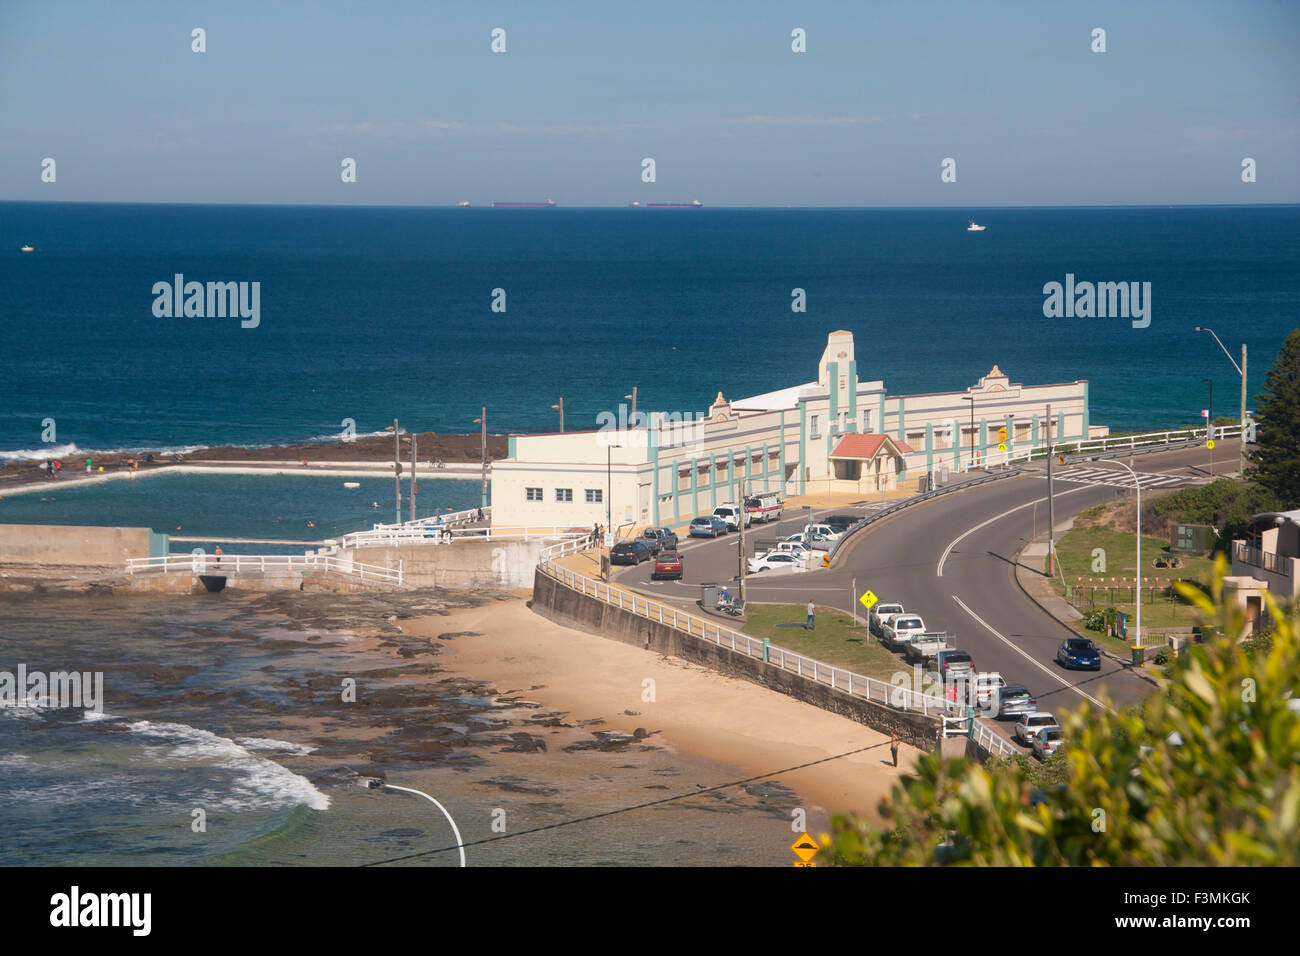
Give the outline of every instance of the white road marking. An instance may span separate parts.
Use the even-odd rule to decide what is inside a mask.
[[[1046,497],[1015,507],[982,522],[966,531],[951,542],[944,551],[937,565],[936,576],[942,577],[944,565],[949,555],[958,543],[971,534],[990,524],[1016,512],[1032,506],[1042,501],[1046,501]],[[1055,494],[1052,496],[1057,498],[1087,490],[1093,486],[1087,486]]]
[[[1097,706],[1115,713],[1113,709],[1109,707],[1100,700],[1083,691],[1077,686],[1064,679],[1061,675],[1032,657],[1028,653],[998,632],[972,610],[956,595],[952,595],[953,600],[964,610],[990,633],[1019,654],[1026,660],[1061,684]]]

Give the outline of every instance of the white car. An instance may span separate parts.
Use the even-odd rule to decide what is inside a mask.
[[[869,612],[869,628],[872,633],[878,636],[883,637],[885,627],[894,616],[905,613],[903,605],[895,603],[876,603]]]
[[[1029,747],[1041,731],[1050,728],[1060,729],[1059,725],[1054,716],[1049,712],[1033,712],[1020,715],[1017,719],[1013,729],[1013,737],[1023,745]]]
[[[791,552],[773,551],[748,560],[748,572],[757,573],[770,570],[806,571],[805,563],[801,558]]]
[[[802,559],[807,560],[811,553],[809,549],[801,543],[788,541],[782,541],[770,550],[780,552],[788,552],[797,555]]]
[[[730,531],[738,531],[742,519],[746,528],[752,524],[752,515],[733,502],[726,502],[714,509],[713,515],[724,521]]]
[[[883,637],[884,642],[895,649],[899,648],[910,642],[913,638],[925,633],[926,629],[923,619],[915,615],[902,614],[894,617],[885,627]]]
[[[831,540],[819,534],[802,532],[787,537],[786,541],[794,543],[798,543],[815,550],[828,551],[833,543]]]

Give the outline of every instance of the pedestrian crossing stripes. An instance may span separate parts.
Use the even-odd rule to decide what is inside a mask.
[[[1133,488],[1133,477],[1126,471],[1103,468],[1076,467],[1056,471],[1053,476],[1055,480],[1094,485],[1103,485],[1121,488]],[[1136,477],[1141,488],[1175,488],[1198,483],[1199,479],[1193,476],[1173,474],[1136,472]]]

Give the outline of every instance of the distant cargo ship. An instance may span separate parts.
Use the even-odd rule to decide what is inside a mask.
[[[556,206],[555,200],[549,199],[543,202],[524,202],[494,201],[491,203],[492,207],[507,208],[548,208]]]
[[[647,208],[657,209],[676,208],[698,208],[703,205],[699,200],[695,200],[689,203],[648,203]]]

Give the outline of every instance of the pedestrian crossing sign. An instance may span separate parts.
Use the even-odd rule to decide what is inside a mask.
[[[1213,450],[1215,446],[1215,440],[1211,439],[1207,441],[1207,447],[1209,450]]]
[[[859,599],[860,603],[869,611],[873,605],[879,601],[872,591],[868,590],[867,589]]]

